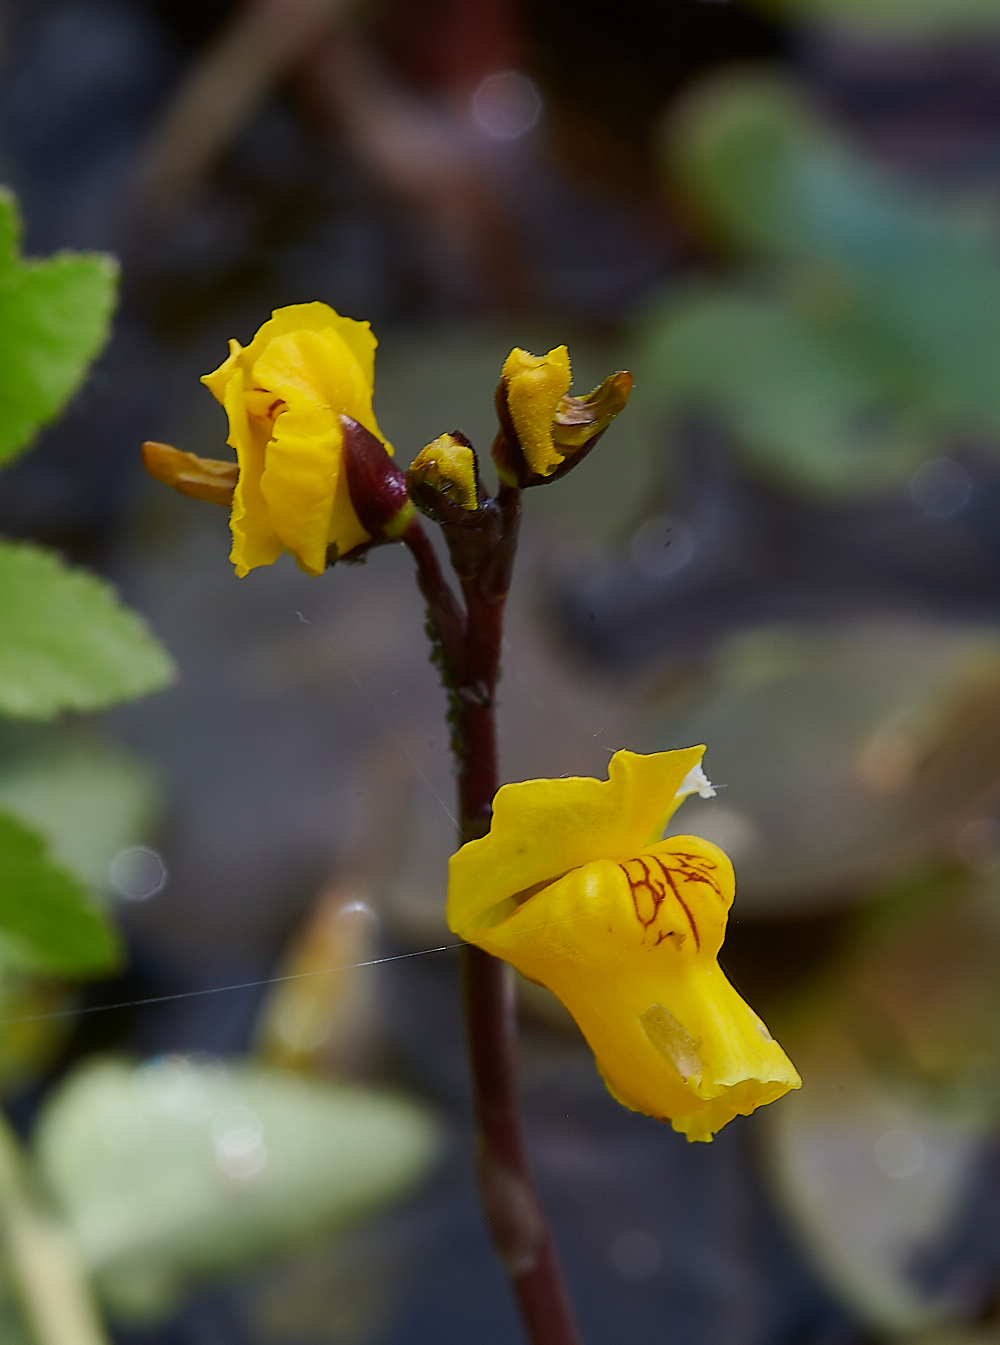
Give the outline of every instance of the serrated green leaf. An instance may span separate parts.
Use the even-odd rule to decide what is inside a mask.
[[[35,1137],[38,1165],[109,1305],[129,1315],[167,1310],[188,1279],[240,1268],[266,1254],[328,1231],[341,1229],[399,1197],[427,1170],[440,1144],[439,1128],[426,1108],[414,1100],[352,1085],[326,1083],[247,1065],[230,1066],[174,1056],[137,1067],[109,1059],[88,1065],[69,1078],[45,1107]]]
[[[108,584],[82,570],[66,567],[55,555],[33,546],[0,543],[0,713],[35,719],[49,718],[63,710],[94,710],[162,688],[173,678],[173,663],[138,615],[121,604]]]
[[[37,429],[55,416],[81,383],[89,365],[106,341],[115,297],[118,268],[110,256],[62,253],[46,261],[24,260],[19,255],[20,224],[16,203],[10,192],[0,191],[0,464],[8,460],[27,445]]]
[[[39,834],[8,815],[0,814],[0,966],[71,976],[96,974],[112,970],[121,960],[121,943],[113,925],[95,905],[77,878],[50,858],[45,841]]]

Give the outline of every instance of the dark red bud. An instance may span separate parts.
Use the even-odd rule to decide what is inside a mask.
[[[343,434],[342,457],[351,501],[360,522],[374,540],[396,540],[414,518],[414,511],[408,495],[406,474],[394,463],[380,439],[351,417],[340,415]]]

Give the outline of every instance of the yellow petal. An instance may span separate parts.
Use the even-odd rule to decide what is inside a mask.
[[[228,443],[237,451],[239,475],[234,494],[230,525],[233,541],[230,557],[238,577],[245,577],[249,570],[258,566],[273,563],[283,549],[281,540],[271,524],[261,490],[261,476],[263,472],[267,431],[264,427],[247,416],[244,392],[244,371],[235,363],[223,387],[223,401],[229,421]]]
[[[618,371],[605,379],[598,387],[582,398],[566,395],[559,404],[553,427],[553,441],[556,449],[565,456],[582,447],[598,434],[603,432],[625,407],[635,381],[629,371]]]
[[[612,1094],[627,1107],[671,1122],[690,1139],[707,1139],[736,1114],[746,1114],[801,1083],[792,1065],[759,1019],[728,983],[716,960],[734,888],[731,865],[720,849],[697,837],[675,837],[618,862],[603,860],[588,863],[535,892],[495,925],[469,931],[465,936],[554,992],[573,1015],[594,1052],[597,1064]]]
[[[288,408],[275,422],[273,438],[268,442],[260,489],[270,524],[283,546],[307,573],[319,576],[325,568],[333,505],[340,474],[340,452],[342,436],[339,422],[328,412],[318,410],[305,399],[292,394],[288,400]],[[354,523],[362,542],[367,536],[355,518]]]
[[[252,363],[254,381],[280,398],[287,392],[296,391],[315,405],[332,413],[349,415],[382,439],[372,409],[372,383],[368,367],[359,360],[355,351],[339,330],[329,326],[319,331],[303,328],[276,336]],[[246,354],[258,343],[259,333]]]
[[[377,343],[369,323],[356,321],[342,316],[325,303],[313,302],[305,304],[289,305],[273,311],[271,319],[263,324],[243,353],[245,357],[245,366],[249,371],[273,341],[299,331],[325,332],[334,331],[347,347],[359,368],[370,399],[374,376],[374,355]]]
[[[290,305],[273,311],[271,319],[262,324],[248,346],[243,348],[237,340],[230,340],[230,354],[219,368],[201,379],[221,403],[224,399],[224,386],[236,367],[241,367],[247,375],[273,340],[298,331],[315,331],[334,330],[349,348],[370,390],[374,380],[374,353],[378,343],[368,324],[343,317],[325,303],[313,302],[308,304]]]
[[[571,380],[570,364],[567,346],[561,346],[540,357],[533,356],[518,347],[512,350],[503,367],[502,378],[505,382],[508,409],[521,450],[531,469],[542,477],[550,476],[566,456],[556,448],[553,442],[553,422],[562,399],[568,391]]]
[[[702,760],[703,746],[676,751],[645,755],[624,751],[616,753],[609,764],[609,779],[605,782],[587,777],[529,781],[501,786],[495,798],[490,832],[486,837],[465,844],[450,860],[447,916],[450,929],[469,939],[471,926],[486,925],[505,914],[504,903],[540,883],[550,881],[594,859],[623,859],[635,854],[659,836],[679,801],[677,794],[689,772]]]
[[[273,529],[304,570],[316,576],[325,569],[327,545],[334,542],[342,555],[370,537],[359,522],[342,481],[340,413],[348,415],[378,434],[371,406],[371,386],[358,359],[337,331],[329,327],[321,331],[299,329],[273,339],[253,365],[253,381],[281,399],[286,407],[274,422],[273,437],[268,445],[261,488]]]
[[[232,338],[229,342],[229,354],[224,362],[215,370],[201,377],[201,382],[206,385],[220,404],[225,405],[226,399],[226,390],[232,378],[239,369],[248,374],[249,368],[244,357],[245,352],[238,341]]]
[[[374,360],[377,342],[368,322],[360,322],[340,316],[331,310],[335,320],[331,325],[352,353],[357,363],[368,391],[369,404],[374,383]],[[373,422],[367,426],[374,433],[378,434]],[[387,450],[392,453],[391,447],[387,444]]]
[[[338,476],[328,528],[327,544],[336,546],[338,555],[343,556],[357,546],[368,540],[370,535],[359,521],[350,496],[345,472],[341,471]]]

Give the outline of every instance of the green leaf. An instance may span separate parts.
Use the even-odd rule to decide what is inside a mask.
[[[62,726],[17,725],[19,732],[14,734],[9,731],[0,734],[0,808],[46,837],[54,858],[76,874],[92,891],[101,894],[107,890],[109,864],[122,850],[148,841],[160,800],[157,782],[149,767],[117,748],[105,744],[91,733],[69,732]]]
[[[63,710],[94,710],[162,688],[173,678],[173,663],[137,615],[121,604],[108,584],[83,571],[66,567],[52,554],[30,545],[0,544],[0,713],[38,719],[48,718]]]
[[[888,177],[883,167],[865,158],[823,121],[801,89],[779,73],[759,70],[727,74],[706,81],[685,101],[668,128],[666,147],[668,167],[677,173],[679,183],[739,251],[784,257],[819,259],[876,275],[904,267],[911,284],[920,282],[922,272],[912,270],[912,260],[956,262],[964,256],[996,271],[988,215],[953,211],[899,177]]]
[[[5,1268],[3,1272],[4,1282],[0,1299],[0,1345],[35,1345],[34,1340],[24,1320],[18,1304],[11,1278],[11,1272]]]
[[[39,427],[54,417],[81,383],[89,365],[105,343],[114,302],[118,270],[114,260],[103,255],[60,253],[48,261],[22,260],[19,254],[20,221],[14,196],[0,188],[0,464],[25,447]]]
[[[78,879],[50,858],[45,841],[40,835],[9,816],[0,813],[0,966],[72,976],[96,974],[114,969],[121,960],[120,942],[113,926],[91,901]]]
[[[813,22],[818,20],[847,25],[852,29],[872,29],[884,37],[905,37],[939,35],[947,33],[976,33],[981,29],[996,30],[1000,25],[1000,0],[758,0],[758,8]]]
[[[108,1303],[123,1315],[153,1315],[167,1310],[191,1278],[234,1270],[295,1243],[345,1227],[403,1195],[427,1170],[440,1145],[439,1128],[426,1108],[412,1099],[351,1085],[326,1083],[276,1071],[173,1056],[138,1067],[111,1059],[89,1064],[72,1075],[45,1107],[35,1135],[37,1163]]]
[[[743,73],[715,78],[689,98],[672,125],[670,161],[696,209],[734,251],[768,268],[769,313],[722,320],[723,367],[699,376],[722,406],[740,402],[753,449],[793,470],[798,456],[803,480],[825,475],[824,461],[847,484],[852,474],[850,425],[868,426],[869,451],[856,461],[856,485],[864,490],[891,481],[914,447],[929,453],[953,435],[973,433],[1000,443],[1000,380],[996,375],[996,352],[1000,347],[1000,266],[991,223],[982,210],[951,208],[876,169],[822,123],[795,87],[777,75]],[[713,352],[689,327],[687,336],[659,340],[684,366],[673,381],[691,380],[691,356],[683,356],[688,336],[709,363]],[[759,375],[765,380],[771,408],[751,383]]]
[[[992,221],[981,211],[950,209],[865,161],[818,119],[805,99],[784,79],[759,74],[731,76],[707,84],[677,124],[675,159],[682,182],[738,248],[751,254],[824,267],[850,295],[854,309],[909,355],[914,364],[913,393],[942,422],[1000,432],[1000,380],[996,376],[996,352],[1000,347],[1000,273]]]
[[[663,305],[650,327],[639,377],[648,369],[657,402],[676,412],[709,409],[727,421],[737,445],[759,471],[815,491],[841,494],[881,489],[905,479],[931,450],[932,442],[904,393],[907,369],[858,322],[837,327],[809,321],[781,297],[721,290],[702,289]]]

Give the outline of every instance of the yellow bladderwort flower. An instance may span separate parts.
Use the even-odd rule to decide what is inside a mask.
[[[714,844],[692,835],[660,839],[668,818],[690,792],[714,793],[700,768],[703,746],[645,756],[621,750],[611,759],[607,782],[589,778],[536,780],[502,786],[496,796],[490,834],[463,846],[450,862],[448,922],[451,929],[552,991],[572,1014],[589,1043],[609,1090],[626,1107],[666,1120],[691,1140],[707,1140],[737,1114],[746,1114],[801,1085],[797,1072],[763,1023],[731,986],[717,963],[735,887],[731,861]]]
[[[342,556],[370,539],[351,501],[342,461],[343,431],[339,416],[348,415],[385,444],[372,411],[375,339],[368,324],[342,317],[326,304],[316,302],[277,309],[245,348],[231,340],[229,357],[219,368],[201,379],[228,413],[229,443],[237,452],[239,471],[231,514],[233,541],[231,557],[239,577],[289,551],[303,570],[315,576],[323,572],[331,545]]]

